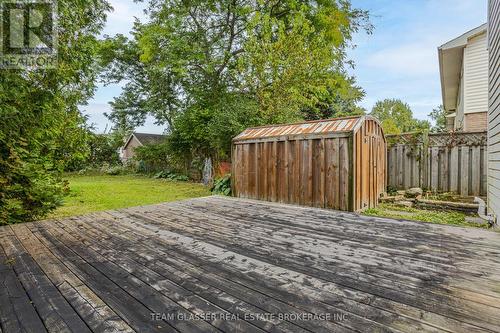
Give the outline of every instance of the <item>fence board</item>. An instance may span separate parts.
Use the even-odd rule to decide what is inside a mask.
[[[294,199],[293,203],[300,204],[300,197],[302,186],[300,170],[302,166],[301,165],[302,161],[301,163],[302,142],[300,141],[294,141],[295,155],[293,175],[293,178],[295,182],[294,186],[294,190],[293,195]]]
[[[290,164],[291,162],[289,157],[290,155],[290,140],[289,142],[288,140],[284,142],[284,178],[285,176],[284,183],[284,187],[283,191],[284,201],[285,203],[290,202],[290,197],[289,192],[290,186],[289,182],[290,176],[289,178],[290,172]]]
[[[467,196],[469,192],[469,147],[467,146],[462,146],[461,149],[461,157],[460,166],[461,170],[460,175],[460,194],[463,196]]]
[[[458,192],[458,188],[459,174],[458,170],[459,170],[458,156],[459,148],[454,146],[451,150],[450,161],[450,191],[454,192]]]
[[[428,138],[424,138],[416,143],[412,141],[411,145],[403,139],[404,134],[398,137],[391,137],[399,139],[387,149],[387,159],[388,163],[387,172],[388,184],[400,190],[416,187],[428,188],[440,192],[454,192],[466,196],[485,196],[487,188],[486,184],[487,156],[486,133],[479,133],[430,134]]]
[[[488,162],[488,157],[487,148],[485,147],[481,147],[481,194],[483,193],[487,193],[487,182]]]
[[[339,202],[339,195],[338,195],[340,187],[339,182],[339,138],[333,139],[326,139],[326,160],[328,166],[326,172],[327,172],[326,183],[326,203],[328,207],[332,207],[336,209],[340,209]]]
[[[481,179],[480,181],[481,173],[481,166],[480,159],[481,147],[477,146],[473,146],[475,147],[471,147],[471,175],[472,179],[471,186],[471,195],[477,196],[480,195]]]
[[[403,170],[404,172],[403,163],[403,158],[405,151],[405,146],[401,145],[398,145],[397,148],[397,181],[396,186],[399,187],[403,186]]]
[[[301,143],[301,159],[300,182],[300,204],[305,205],[308,201],[307,197],[309,193],[308,194],[309,172],[310,162],[309,153],[310,150],[309,145],[309,140],[302,140]]]
[[[340,163],[339,168],[339,172],[340,200],[339,204],[341,210],[348,210],[349,200],[349,187],[348,189],[349,183],[349,160],[348,139],[341,139],[340,144],[339,151]],[[371,166],[369,172],[373,172]]]
[[[397,187],[396,179],[397,163],[397,147],[395,146],[388,149],[389,152],[388,161],[388,184],[392,187]]]
[[[405,170],[407,170],[410,172],[404,172],[404,177],[403,175],[404,183],[404,187],[410,187],[411,185],[411,158],[407,148],[405,149],[404,160],[404,166]]]
[[[438,184],[439,176],[439,148],[437,147],[432,147],[430,153],[431,159],[431,163],[430,174],[431,184],[430,188],[434,191],[438,191],[439,187],[439,182]]]
[[[421,171],[420,170],[420,166],[419,159],[415,157],[412,157],[412,187],[419,187],[420,185],[420,175]],[[417,151],[417,157],[419,153],[420,155],[420,151]]]
[[[277,172],[276,174],[277,164],[277,143],[276,141],[269,144],[269,151],[268,166],[270,171],[268,180],[269,186],[269,190],[268,194],[269,196],[269,200],[274,202],[277,201],[276,192],[276,179]]]
[[[446,147],[440,151],[441,170],[441,174],[440,181],[441,181],[440,185],[440,189],[445,192],[448,192],[448,173],[449,175],[448,167],[449,169],[448,160],[448,156],[449,158],[448,152],[448,148]]]

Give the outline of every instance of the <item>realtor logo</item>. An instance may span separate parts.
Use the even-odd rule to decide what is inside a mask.
[[[55,68],[57,59],[57,37],[56,2],[45,0],[28,0],[8,1],[0,2],[0,13],[1,17],[0,34],[0,68],[5,69],[26,69]]]

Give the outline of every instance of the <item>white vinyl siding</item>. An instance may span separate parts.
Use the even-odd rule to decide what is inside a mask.
[[[489,156],[488,167],[488,201],[490,213],[494,214],[500,218],[500,0],[489,0],[489,52],[490,56],[489,63],[489,102],[488,125],[488,152]]]
[[[464,126],[464,105],[463,101],[464,89],[464,78],[463,67],[460,76],[460,80],[458,93],[457,98],[457,106],[454,127],[455,130],[462,130]]]
[[[464,50],[464,64],[463,68],[464,72],[464,113],[488,112],[488,61],[487,38],[486,33],[485,33],[478,36],[471,38]]]

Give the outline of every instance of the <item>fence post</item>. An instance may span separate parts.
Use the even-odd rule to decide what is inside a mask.
[[[420,167],[421,171],[420,176],[420,187],[423,188],[429,188],[428,184],[429,178],[429,137],[427,132],[423,132],[425,133],[422,133],[422,146],[420,156]]]

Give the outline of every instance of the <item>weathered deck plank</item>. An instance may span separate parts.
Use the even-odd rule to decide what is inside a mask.
[[[21,332],[25,331],[32,332],[46,332],[45,326],[33,307],[29,298],[25,290],[17,278],[12,266],[12,261],[6,257],[2,248],[0,246],[0,279],[2,283],[0,285],[0,325],[4,332]]]
[[[249,303],[245,304],[245,300],[257,300],[257,306],[261,306],[263,302],[261,298],[265,295],[253,296],[254,292],[250,289],[245,290],[244,286],[234,286],[230,281],[212,280],[205,286],[202,281],[206,281],[208,275],[204,273],[201,278],[199,273],[190,276],[192,263],[188,261],[182,262],[176,259],[171,259],[172,255],[169,253],[156,251],[155,247],[147,249],[141,242],[151,243],[151,239],[140,234],[134,234],[131,239],[124,235],[130,235],[130,230],[126,230],[116,225],[111,226],[113,231],[102,227],[110,222],[102,219],[92,220],[97,222],[96,226],[85,230],[92,238],[85,237],[87,244],[94,242],[98,243],[100,239],[108,244],[106,252],[116,256],[130,258],[163,276],[166,280],[179,285],[196,293],[203,292],[205,299],[221,307],[228,306],[227,312],[231,312],[241,306],[245,309],[253,308],[252,313],[267,313]],[[300,332],[299,326],[291,325],[286,322],[274,322],[258,320],[251,322],[266,330],[273,326],[273,331]],[[239,326],[240,331],[248,331],[252,329],[243,322]],[[77,234],[82,235],[82,231],[89,223],[80,224]],[[188,277],[199,282],[194,284],[186,284]],[[242,309],[233,313],[243,315]],[[264,300],[269,305],[273,300]],[[211,313],[218,312],[211,309]],[[235,331],[234,327],[228,331]]]
[[[332,303],[336,308],[338,310],[348,311],[367,318],[378,318],[384,321],[394,315],[385,310],[373,308],[361,302],[357,303],[343,298],[339,295],[332,295]],[[245,281],[236,280],[243,285],[250,286],[255,289],[262,289],[262,281],[259,279],[248,282],[248,278],[252,273],[251,265],[245,269],[246,274],[241,277],[239,277]],[[204,277],[208,273],[213,274],[221,274],[221,272],[227,270],[227,267],[217,267],[210,265],[211,271],[202,273]],[[404,322],[404,327],[421,326],[404,317],[402,317],[395,321],[399,321]],[[184,260],[184,263],[197,261],[197,255],[192,256],[180,257],[179,260]],[[329,307],[325,305],[321,305],[315,304],[316,309],[321,308],[325,311],[335,311],[335,308]],[[233,280],[238,274],[238,270],[233,270],[230,270],[228,278]],[[377,326],[367,322],[361,322],[359,326],[366,329],[370,324],[373,329]],[[282,299],[285,302],[296,297],[288,292],[286,297]],[[305,295],[315,293],[315,291],[306,289],[301,294]],[[272,286],[273,289],[281,285],[287,284],[289,282],[281,282]],[[159,243],[161,244],[155,244],[155,248],[166,248],[165,244]],[[290,304],[294,306],[299,306],[304,303],[299,302]],[[268,289],[262,293],[269,294],[273,292]],[[121,229],[118,231],[122,234],[126,233],[126,230]],[[140,253],[148,253],[143,249],[141,248]],[[311,304],[308,304],[305,309],[310,308]],[[271,278],[270,272],[268,272],[268,279]],[[392,324],[394,321],[392,320],[386,323]],[[151,238],[146,241],[151,244]],[[225,255],[236,255],[232,253],[228,253]],[[431,330],[431,328],[427,326],[427,330]],[[134,228],[138,228],[137,223]],[[201,266],[205,269],[202,262]],[[299,287],[297,290],[304,289]],[[113,226],[114,229],[119,227]],[[369,296],[365,295],[365,299]],[[165,256],[168,253],[164,253]],[[279,298],[281,296],[275,296]]]
[[[458,313],[456,307],[460,304],[452,299],[444,298],[439,299],[435,294],[430,297],[421,297],[425,290],[414,290],[412,294],[402,290],[393,290],[389,284],[381,288],[381,280],[365,278],[357,272],[355,281],[350,274],[338,275],[338,267],[335,267],[336,272],[329,272],[325,269],[319,269],[314,265],[315,259],[310,257],[303,258],[298,255],[290,254],[292,248],[284,249],[273,249],[266,246],[267,242],[254,243],[249,239],[234,242],[220,237],[222,232],[218,229],[212,234],[197,233],[197,229],[202,228],[194,225],[190,225],[184,229],[180,228],[185,219],[181,221],[171,221],[166,229],[171,230],[177,234],[189,235],[187,234],[197,235],[197,239],[214,244],[223,244],[225,249],[229,249],[235,253],[244,255],[265,262],[271,253],[279,253],[279,257],[272,258],[274,263],[278,266],[331,282],[347,289],[365,291],[367,295],[374,294],[384,298],[388,298],[396,302],[411,306],[415,304],[421,309],[429,309],[434,312],[445,313],[451,317],[460,318],[465,321],[476,322],[479,326],[484,324],[475,317],[469,314],[467,310],[459,308]],[[148,218],[144,215],[137,215],[137,224],[141,220],[147,220],[150,227],[162,219],[158,216],[156,222],[153,217],[156,213],[150,212]],[[498,309],[478,315],[483,319],[497,321],[491,313],[497,313]],[[173,211],[169,205],[169,216],[179,216]],[[199,226],[207,224],[202,220],[195,224]],[[182,216],[187,212],[177,212]],[[293,260],[285,260],[289,255]],[[477,305],[482,310],[486,310],[481,305]],[[228,238],[235,239],[231,233]],[[128,211],[130,215],[138,214]],[[253,229],[246,229],[251,231],[254,235]],[[165,233],[157,229],[160,234]],[[161,211],[161,207],[155,211]],[[452,324],[448,321],[447,325]]]
[[[354,214],[241,199],[212,197],[92,214],[86,216],[0,228],[0,332],[86,331],[99,332],[316,332],[500,332],[500,234],[481,230],[363,217]],[[335,314],[330,320],[296,318],[303,315]],[[169,314],[174,316],[153,319],[154,314]]]
[[[82,320],[52,282],[38,265],[34,259],[16,238],[10,228],[8,227],[2,229],[0,236],[0,242],[6,255],[11,262],[17,277],[25,289],[31,301],[40,317],[43,321],[46,328],[49,332],[70,332],[74,331],[83,332],[91,332],[86,323]]]
[[[47,276],[57,287],[61,293],[94,332],[130,332],[133,330],[124,322],[96,295],[74,274],[35,237],[25,225],[19,225],[12,228],[18,239],[44,271]]]

